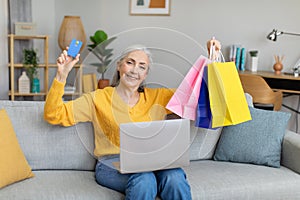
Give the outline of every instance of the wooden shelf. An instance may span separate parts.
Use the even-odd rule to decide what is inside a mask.
[[[64,96],[78,96],[82,94],[80,92],[76,92],[74,93],[65,93]]]
[[[30,36],[26,35],[26,36],[19,35],[9,34],[8,37],[11,38],[15,39],[16,40],[23,40],[38,39],[48,39],[48,36],[46,35],[34,35]]]
[[[50,68],[56,68],[57,66],[57,64],[55,63],[49,63],[48,66]],[[75,63],[74,68],[81,68],[82,66],[82,64],[76,64]]]
[[[33,93],[20,93],[16,91],[12,92],[14,93],[14,96],[46,96],[46,93],[45,92]],[[12,94],[10,90],[9,93],[10,96]]]
[[[8,66],[10,69],[10,90],[9,95],[11,99],[11,100],[15,100],[15,96],[44,96],[47,94],[48,90],[48,44],[49,39],[47,35],[40,35],[26,36],[10,34],[11,35],[8,35],[9,39],[10,53],[9,51],[10,60],[10,64],[9,62]],[[44,47],[43,52],[44,60],[37,66],[42,69],[43,69],[44,73],[44,81],[43,79],[44,84],[42,85],[45,87],[40,89],[44,92],[37,93],[33,93],[23,94],[18,93],[15,84],[15,70],[19,68],[23,68],[23,64],[19,63],[15,63],[14,60],[15,46],[14,44],[15,40],[35,40],[33,39],[43,40]]]
[[[10,68],[10,88],[9,95],[11,99],[11,100],[15,100],[15,96],[42,96],[46,97],[48,93],[49,79],[48,81],[49,75],[49,68],[55,68],[57,67],[56,63],[51,63],[51,65],[48,61],[48,50],[49,36],[45,35],[38,35],[26,36],[10,34],[9,36],[8,34],[9,40],[10,50],[9,54],[10,58],[10,63],[8,63],[8,67]],[[44,82],[43,83],[44,87],[40,89],[44,92],[36,93],[31,93],[25,94],[16,92],[18,91],[15,85],[15,70],[17,69],[21,70],[20,69],[24,67],[22,63],[14,63],[14,50],[15,52],[14,41],[17,40],[35,40],[35,39],[44,41],[44,47],[43,51],[44,59],[41,63],[38,64],[38,68],[39,68],[44,71],[44,77],[43,75],[44,80],[39,80]],[[76,73],[80,74],[76,77],[79,79],[75,82],[77,83],[76,87],[76,91],[73,93],[68,93],[64,95],[67,96],[80,96],[82,93],[82,64],[76,64],[74,67],[76,71]]]
[[[22,68],[25,66],[23,64],[17,63],[15,65],[14,63],[14,68]],[[37,67],[41,68],[45,68],[47,66],[44,64],[38,64]],[[8,67],[11,67],[11,65],[9,62]]]

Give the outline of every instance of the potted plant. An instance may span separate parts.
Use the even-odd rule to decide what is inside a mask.
[[[258,50],[252,50],[250,51],[249,52],[251,58],[250,59],[250,71],[256,72],[257,71],[258,59]]]
[[[116,39],[116,37],[108,38],[107,34],[102,30],[97,30],[92,37],[91,35],[89,40],[93,43],[88,45],[88,50],[92,52],[99,60],[99,62],[97,63],[92,63],[90,64],[96,67],[97,67],[97,72],[101,74],[101,77],[98,82],[98,88],[103,88],[109,85],[109,79],[106,79],[104,75],[108,67],[111,62],[111,58],[113,55],[113,49],[106,48],[112,41]]]
[[[23,65],[26,70],[26,72],[29,77],[31,84],[31,92],[36,93],[40,92],[40,86],[38,76],[38,63],[39,59],[37,55],[37,52],[33,49],[24,49],[23,52]]]

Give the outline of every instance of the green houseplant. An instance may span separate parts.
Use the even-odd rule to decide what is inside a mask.
[[[26,72],[29,77],[31,84],[31,92],[36,93],[40,92],[40,88],[38,76],[38,63],[39,59],[37,55],[37,51],[33,49],[24,49],[23,52],[23,65],[26,70]]]
[[[104,30],[97,30],[92,37],[91,35],[89,40],[93,43],[88,45],[88,50],[90,51],[98,58],[99,62],[97,63],[92,63],[90,64],[96,67],[97,67],[97,72],[101,74],[101,78],[98,82],[98,87],[101,88],[105,87],[105,86],[109,85],[109,80],[105,78],[105,73],[107,70],[109,65],[112,61],[111,57],[113,56],[113,49],[108,48],[108,46],[112,41],[116,39],[116,37],[112,37],[108,39],[108,37]],[[103,86],[101,85],[104,84]]]

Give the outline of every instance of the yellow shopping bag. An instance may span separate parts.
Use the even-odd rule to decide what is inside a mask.
[[[237,124],[250,120],[251,120],[251,116],[245,96],[238,74],[236,67],[234,62],[215,62],[208,64],[208,85],[210,104],[212,115],[212,128]]]

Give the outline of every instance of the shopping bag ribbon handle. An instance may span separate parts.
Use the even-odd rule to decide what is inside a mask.
[[[215,46],[212,42],[210,48],[210,52],[209,59],[213,62],[225,62],[225,60],[223,55],[221,51],[221,50],[216,51]],[[215,37],[212,37],[213,40],[215,40]],[[213,56],[216,55],[216,57]]]

